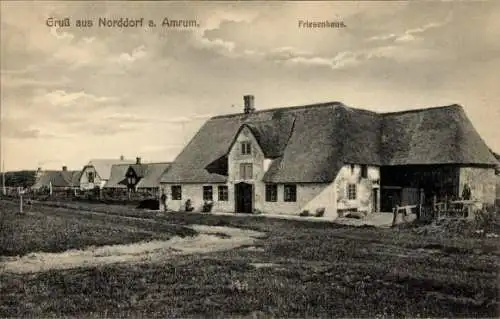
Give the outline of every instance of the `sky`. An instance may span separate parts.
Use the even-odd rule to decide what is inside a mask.
[[[92,158],[141,157],[144,162],[163,162],[173,160],[208,118],[218,115],[241,112],[244,94],[254,94],[256,110],[338,100],[349,106],[381,112],[460,104],[489,147],[500,153],[500,85],[500,1],[432,1],[410,2],[401,1],[295,2],[84,2],[1,2],[1,64],[1,159],[6,170],[29,169],[60,169],[64,164],[70,169],[80,169]],[[145,19],[144,26],[135,28],[97,27],[98,18]],[[345,28],[300,28],[298,20],[344,22]],[[196,27],[170,28],[161,24],[166,19],[196,20]],[[70,27],[47,27],[47,18],[61,19],[70,18]],[[93,27],[76,27],[76,20],[93,20]],[[147,26],[147,20],[154,20],[156,27]]]

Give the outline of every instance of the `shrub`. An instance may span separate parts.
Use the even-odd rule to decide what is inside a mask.
[[[309,210],[303,210],[299,215],[299,216],[304,217],[310,216]]]
[[[319,208],[317,208],[315,214],[316,217],[323,217],[325,212],[325,208],[323,207]]]
[[[479,229],[484,231],[484,233],[494,232],[497,225],[497,214],[494,209],[484,209],[476,211],[474,218],[475,216],[475,229]]]
[[[364,215],[362,212],[352,211],[354,212],[348,212],[345,216],[346,218],[361,219],[365,216]]]
[[[211,212],[213,206],[213,202],[204,202],[202,209],[202,212]]]
[[[141,201],[137,207],[139,209],[144,209],[157,210],[160,208],[159,201],[156,199],[147,199],[142,201]]]
[[[263,212],[262,211],[258,209],[254,209],[253,212],[254,214],[259,215],[263,214]]]
[[[191,199],[187,199],[185,203],[185,210],[186,212],[190,212],[194,210],[194,206],[193,208]]]

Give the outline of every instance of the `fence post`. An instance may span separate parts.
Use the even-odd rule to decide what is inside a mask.
[[[19,205],[20,210],[20,214],[23,214],[23,194],[24,193],[20,192],[20,207]]]
[[[393,217],[392,226],[395,226],[396,225],[398,210],[398,206],[397,204],[394,208],[393,206]]]

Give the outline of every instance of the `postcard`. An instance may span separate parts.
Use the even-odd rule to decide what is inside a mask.
[[[0,317],[167,318],[219,317],[223,318],[498,317],[498,237],[500,233],[500,97],[500,4],[496,1],[433,1],[1,1],[0,247]]]

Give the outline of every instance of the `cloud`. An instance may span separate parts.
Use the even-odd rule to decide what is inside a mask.
[[[6,72],[6,74],[2,74],[0,83],[2,88],[25,88],[29,87],[33,88],[50,87],[58,87],[62,85],[67,84],[71,82],[68,77],[63,77],[59,79],[44,79],[42,80],[38,79],[34,79],[30,77],[16,75],[12,75],[13,73]]]
[[[134,114],[126,113],[115,113],[117,114],[112,114],[105,117],[104,119],[105,121],[133,123],[145,123],[152,122],[156,119],[152,118],[147,118],[139,116]]]
[[[214,115],[206,114],[199,114],[201,115],[182,116],[174,117],[166,119],[159,120],[159,122],[165,123],[178,124],[188,123],[194,121],[204,120],[212,117]]]
[[[214,12],[205,19],[200,28],[194,29],[193,36],[195,48],[196,47],[203,49],[212,50],[222,55],[233,57],[241,56],[242,52],[238,53],[236,51],[236,42],[226,40],[220,37],[211,38],[207,37],[207,32],[220,29],[222,25],[233,23],[241,23],[248,24],[254,21],[258,16],[258,12],[245,10],[234,10],[232,11],[221,9],[211,11]]]
[[[98,103],[99,105],[112,103],[118,101],[118,98],[114,97],[98,96],[91,94],[85,93],[84,91],[72,92],[67,92],[64,90],[55,90],[40,95],[40,96],[35,97],[35,102],[39,104],[47,102],[51,105],[58,107],[78,106],[82,106],[95,107]]]
[[[219,29],[223,23],[232,22],[246,23],[250,23],[254,21],[258,17],[259,13],[255,11],[242,10],[232,11],[221,9],[217,10],[213,10],[211,16],[207,17],[199,30],[200,33],[205,34],[205,31]]]
[[[60,33],[57,32],[58,28],[54,27],[53,27],[51,28],[50,29],[50,34],[59,40],[72,40],[74,37],[74,35],[70,33],[64,31]]]
[[[193,42],[195,47],[202,49],[211,50],[219,54],[227,56],[234,56],[236,45],[234,42],[226,41],[219,38],[211,39],[207,38],[202,34],[197,33],[193,33],[194,42]]]
[[[119,63],[124,64],[132,63],[147,56],[147,53],[144,45],[139,46],[133,49],[132,53],[121,53],[118,57],[114,58],[114,61]]]
[[[15,139],[27,139],[50,138],[57,138],[58,136],[52,132],[47,131],[39,127],[33,127],[33,121],[27,118],[16,118],[4,117],[1,121],[2,126],[1,133],[2,137],[6,138]]]
[[[408,42],[415,41],[418,35],[426,32],[429,30],[441,27],[451,22],[452,20],[452,12],[446,18],[446,19],[441,22],[433,22],[423,25],[425,26],[409,29],[404,32],[400,34],[391,33],[386,35],[381,35],[375,36],[368,38],[368,41],[387,41],[391,40],[395,42]]]

